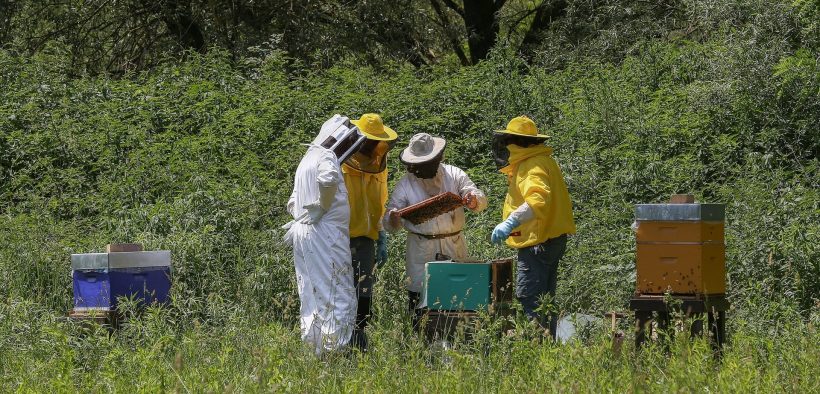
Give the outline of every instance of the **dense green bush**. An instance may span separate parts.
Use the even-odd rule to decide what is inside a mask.
[[[15,298],[31,298],[61,310],[70,306],[67,253],[101,249],[106,242],[131,240],[174,251],[176,294],[180,299],[218,297],[252,306],[265,313],[293,294],[289,253],[279,242],[293,172],[303,148],[324,119],[336,112],[355,115],[376,110],[407,140],[414,133],[427,132],[451,139],[446,160],[465,169],[490,196],[490,210],[473,217],[468,236],[477,257],[507,256],[513,252],[486,244],[487,235],[496,221],[505,184],[490,162],[489,135],[514,115],[529,114],[548,132],[569,185],[579,229],[563,265],[559,299],[566,310],[622,308],[632,288],[634,239],[629,228],[635,203],[663,201],[672,192],[695,192],[701,201],[726,203],[730,292],[739,307],[759,294],[808,312],[817,300],[820,286],[818,167],[820,110],[818,60],[808,48],[790,54],[774,49],[712,43],[675,45],[651,43],[619,65],[585,62],[552,72],[514,60],[497,59],[472,68],[418,70],[406,67],[378,71],[342,64],[327,71],[288,73],[281,53],[269,53],[234,63],[220,52],[117,80],[108,78],[66,79],[61,72],[59,56],[26,58],[0,54],[4,89],[0,93],[0,206],[3,210],[0,250],[3,272],[16,279],[0,284],[0,293]],[[384,285],[400,283],[402,242],[393,242],[392,267],[384,271]],[[403,172],[395,158],[391,163],[394,181]]]

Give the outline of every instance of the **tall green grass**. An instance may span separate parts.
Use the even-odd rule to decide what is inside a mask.
[[[777,335],[757,335],[742,328],[734,332],[721,361],[716,361],[706,340],[689,341],[684,335],[670,340],[668,348],[652,345],[637,353],[625,342],[621,356],[613,355],[605,329],[595,328],[584,341],[574,341],[564,345],[542,343],[532,336],[507,336],[481,335],[473,342],[456,341],[451,351],[429,346],[410,333],[405,319],[395,314],[382,316],[371,330],[371,348],[368,354],[333,355],[319,360],[299,343],[297,330],[279,322],[261,321],[245,311],[223,311],[226,320],[215,325],[199,320],[176,319],[169,310],[151,309],[139,318],[132,318],[115,334],[62,321],[40,305],[24,302],[0,304],[0,387],[4,391],[34,392],[55,391],[157,392],[162,391],[191,392],[453,392],[689,392],[693,391],[742,392],[816,392],[819,388],[820,333],[816,325],[792,324],[780,328]]]

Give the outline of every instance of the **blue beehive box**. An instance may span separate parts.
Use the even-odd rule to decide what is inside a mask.
[[[478,310],[485,309],[492,303],[491,292],[491,263],[464,263],[448,261],[440,261],[438,262],[430,262],[425,265],[424,297],[427,308],[437,310]]]
[[[171,286],[170,277],[170,251],[140,251],[138,252],[123,252],[76,254],[71,255],[75,309],[112,309],[116,307],[117,297],[127,297],[136,299],[144,305],[156,303],[166,303]]]
[[[72,254],[71,260],[74,300],[74,307],[83,309],[98,308],[111,308],[111,301],[110,280],[108,262],[108,253],[89,253],[85,254]]]

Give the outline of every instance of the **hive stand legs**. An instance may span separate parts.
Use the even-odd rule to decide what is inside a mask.
[[[710,342],[717,357],[720,357],[723,344],[727,341],[725,329],[726,312],[729,308],[729,304],[723,296],[703,299],[683,296],[685,297],[676,297],[683,303],[675,308],[675,310],[684,310],[687,317],[695,318],[689,329],[691,338],[704,335],[704,328],[708,328]],[[670,326],[671,309],[664,297],[652,295],[639,295],[630,300],[630,308],[635,312],[635,342],[636,348],[640,348],[652,331],[653,313],[657,313],[656,319],[658,332],[667,331],[670,339],[673,334],[666,329]]]
[[[710,332],[710,342],[714,351],[716,352],[719,357],[722,355],[722,349],[726,339],[725,329],[726,311],[710,311],[708,314],[708,321]]]
[[[659,334],[667,335],[671,336],[673,334],[668,330],[670,323],[670,313],[668,312],[659,311],[657,314],[657,325]]]
[[[646,340],[647,334],[651,334],[652,311],[635,311],[636,328],[635,335],[635,344],[636,348],[640,348]]]
[[[703,333],[703,320],[702,315],[693,315],[693,320],[690,327],[690,339],[693,339],[702,335]]]

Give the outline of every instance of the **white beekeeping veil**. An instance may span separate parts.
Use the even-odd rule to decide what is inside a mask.
[[[344,162],[360,149],[366,138],[355,125],[350,122],[349,118],[336,114],[324,123],[321,128],[319,133],[312,143],[314,145],[318,145],[333,151],[340,163]]]

